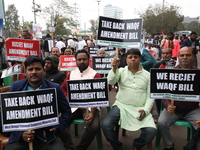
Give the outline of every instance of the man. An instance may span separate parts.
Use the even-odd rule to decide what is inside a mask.
[[[154,121],[150,112],[154,102],[154,100],[149,98],[150,96],[150,74],[140,66],[140,60],[141,54],[139,49],[129,49],[126,54],[126,58],[127,66],[124,68],[118,68],[120,62],[119,58],[114,57],[111,62],[112,68],[108,75],[108,83],[113,85],[118,82],[119,90],[116,96],[116,100],[112,108],[102,122],[102,126],[103,132],[106,138],[112,146],[114,150],[123,150],[122,144],[117,138],[117,136],[114,130],[115,126],[119,124],[124,129],[131,131],[135,131],[141,129],[141,136],[133,141],[133,149],[139,150],[145,145],[152,141],[156,134],[156,127]]]
[[[59,48],[57,47],[52,47],[50,55],[54,55],[58,57],[60,57],[60,55]]]
[[[6,53],[4,47],[5,43],[4,39],[0,36],[0,76],[2,74],[2,70],[7,68],[8,66],[8,62],[6,60]],[[3,86],[3,79],[0,79],[0,87]]]
[[[125,53],[126,49],[124,48],[122,48],[118,51],[120,51],[120,56],[119,54],[120,61],[119,68],[122,67],[123,68],[127,65],[126,60],[126,54]]]
[[[86,128],[87,128],[84,132],[81,138],[81,140],[79,144],[76,148],[78,150],[87,150],[87,149],[93,140],[96,134],[97,130],[99,126],[99,122],[98,109],[96,108],[91,108],[91,110],[87,116],[86,115],[86,109],[77,108],[72,114],[70,121],[70,123],[75,119],[81,118],[85,118],[84,119],[86,123]],[[80,50],[75,53],[76,64],[78,68],[67,74],[67,76],[62,85],[62,89],[67,97],[68,93],[67,92],[67,81],[70,80],[80,80],[87,79],[100,78],[100,76],[98,73],[88,66],[89,64],[89,59],[90,57],[88,52],[84,50]]]
[[[142,67],[146,70],[150,72],[150,69],[154,67],[156,63],[156,61],[153,56],[149,53],[147,49],[142,49],[141,52],[140,65],[142,65]]]
[[[82,37],[78,37],[77,50],[79,50],[83,49],[84,46],[88,46],[87,45],[85,41]]]
[[[66,48],[64,52],[64,55],[72,55],[72,51],[71,48]]]
[[[32,36],[30,32],[28,32],[30,31],[26,29],[22,31],[22,35],[23,39],[32,39]]]
[[[64,75],[66,74],[58,70],[59,58],[56,56],[52,55],[45,58],[45,67],[44,65],[46,72],[46,73],[44,77],[46,79],[52,82],[57,83],[61,85],[63,82],[66,76]]]
[[[60,87],[60,85],[53,83],[45,79],[43,79],[44,75],[44,62],[40,57],[36,56],[29,56],[24,63],[25,65],[25,73],[26,79],[19,81],[13,83],[10,89],[10,92],[21,91],[31,91],[35,90],[51,88],[55,88],[56,89],[58,104],[58,108],[60,112],[61,116],[59,118],[59,125],[37,129],[33,131],[16,131],[11,133],[8,144],[5,149],[6,150],[28,150],[29,148],[28,144],[29,142],[33,142],[33,149],[36,150],[65,150],[62,142],[57,136],[58,133],[62,131],[68,122],[69,118],[70,118],[71,112],[68,102],[62,91]]]
[[[164,150],[174,150],[174,145],[171,138],[170,131],[170,126],[177,120],[181,118],[191,123],[196,130],[198,126],[193,124],[195,123],[195,122],[200,120],[200,113],[199,102],[178,101],[174,101],[174,106],[171,105],[171,100],[163,100],[163,103],[165,107],[158,120],[158,127],[159,131],[161,134],[165,148]],[[197,69],[193,64],[194,56],[192,48],[188,47],[184,47],[179,50],[178,57],[179,65],[174,68],[176,69]],[[200,148],[200,136],[199,138],[195,150],[199,150]]]
[[[72,35],[69,35],[68,39],[69,37],[68,42],[68,48],[75,48],[76,46],[76,44],[73,39]]]
[[[163,48],[161,53],[161,57],[162,57],[160,62],[159,62],[153,67],[156,68],[164,68],[169,69],[174,68],[174,67],[176,63],[176,61],[171,58],[172,56],[172,49],[170,48]]]
[[[184,41],[182,43],[181,47],[186,47],[184,46],[191,47],[193,50],[193,52],[195,56],[194,59],[193,65],[197,67],[197,59],[196,55],[199,50],[200,50],[199,47],[199,40],[197,40],[197,37],[196,32],[191,32],[190,36]]]
[[[161,54],[161,61],[157,63],[154,67],[154,68],[169,69],[175,68],[173,67],[176,65],[176,61],[170,57],[172,57],[172,49],[170,48],[163,48]],[[157,113],[160,114],[161,104],[161,100],[159,99],[157,99],[155,100],[157,109]]]
[[[59,51],[60,54],[61,52],[61,48],[65,47],[65,43],[63,42],[63,38],[59,38],[61,39],[56,43],[55,47],[58,47]]]
[[[50,46],[50,42],[52,39],[49,33],[48,34],[47,32],[46,37],[44,41],[43,50],[44,57],[46,57],[50,55],[50,49],[52,48],[48,46]]]
[[[87,45],[86,44],[83,48],[84,50],[88,51],[89,49]]]
[[[168,34],[168,38],[167,36],[168,40],[165,42],[164,47],[165,48],[171,48],[172,50],[172,58],[176,60],[178,55],[178,51],[180,50],[180,45],[179,41],[174,39],[174,33],[173,32],[169,32]]]

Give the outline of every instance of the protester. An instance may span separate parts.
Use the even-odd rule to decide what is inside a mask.
[[[4,39],[0,36],[0,76],[2,74],[2,70],[8,68],[8,63],[6,59],[6,52],[4,48],[5,43]],[[0,87],[3,86],[3,80],[1,77],[0,82]]]
[[[47,32],[46,37],[44,41],[43,51],[44,53],[44,57],[46,57],[50,55],[50,50],[51,48],[49,46],[49,42],[47,41],[52,40],[50,34],[48,33]]]
[[[68,48],[66,48],[64,52],[64,55],[72,55],[73,54],[72,49]]]
[[[126,49],[125,48],[121,48],[119,49],[120,55],[119,54],[120,61],[119,68],[122,67],[123,68],[127,65],[126,60],[126,52],[125,54]]]
[[[65,47],[66,46],[64,42],[63,43],[63,38],[60,38],[58,42],[56,43],[55,48],[56,46],[59,50],[59,53],[61,53],[61,48]]]
[[[68,102],[63,93],[59,85],[51,82],[45,79],[43,79],[44,75],[44,62],[40,57],[36,56],[29,56],[24,63],[25,65],[25,71],[26,79],[19,81],[13,83],[10,89],[10,92],[25,91],[30,91],[51,88],[55,88],[57,94],[58,108],[61,115],[59,118],[59,125],[48,127],[46,127],[34,130],[24,131],[19,131],[11,132],[11,136],[10,134],[8,145],[5,148],[5,150],[25,150],[29,149],[29,142],[33,142],[33,149],[38,150],[65,150],[64,146],[61,140],[57,137],[58,133],[62,131],[68,122],[71,112]]]
[[[163,110],[158,120],[158,128],[160,133],[163,140],[163,145],[164,143],[165,149],[163,150],[174,150],[174,146],[170,133],[170,126],[177,120],[182,119],[187,121],[192,124],[192,126],[196,129],[199,127],[196,125],[194,125],[195,122],[200,120],[200,113],[199,102],[179,101],[174,101],[174,105],[175,106],[171,105],[171,100],[167,99],[162,101],[164,105],[165,108]],[[179,50],[178,55],[179,65],[174,68],[177,69],[183,69],[183,73],[184,71],[184,69],[197,69],[193,64],[194,56],[192,48],[188,47],[184,47]],[[199,150],[200,148],[200,137],[199,137],[195,150]]]
[[[100,48],[97,52],[97,56],[105,56],[106,55],[105,50],[101,49]]]
[[[61,85],[63,82],[66,76],[64,75],[66,74],[58,70],[59,60],[60,59],[56,56],[52,55],[45,58],[45,67],[44,65],[46,72],[46,73],[44,77],[46,79],[52,82],[57,83]]]
[[[198,51],[200,51],[199,47],[200,45],[199,44],[199,40],[197,40],[197,36],[196,32],[191,32],[190,36],[185,40],[183,41],[181,47],[186,47],[184,46],[191,47],[193,50],[193,52],[195,56],[194,59],[193,65],[197,67],[197,59],[196,54],[197,56]]]
[[[180,50],[180,44],[178,40],[174,40],[174,33],[173,32],[169,32],[167,38],[169,39],[165,42],[164,47],[165,48],[171,48],[172,50],[172,58],[176,60],[178,55],[178,51]]]
[[[75,48],[76,46],[76,44],[72,38],[73,38],[72,35],[69,35],[68,40],[68,48]]]
[[[23,39],[32,39],[32,35],[29,30],[25,29],[22,31],[22,35]]]
[[[156,61],[153,56],[149,53],[147,49],[141,49],[141,52],[140,65],[142,65],[142,67],[146,70],[150,72],[150,69],[154,67],[157,62]]]
[[[129,49],[126,54],[126,58],[127,66],[124,68],[118,68],[120,62],[119,58],[113,57],[111,64],[113,68],[109,73],[108,78],[108,83],[113,85],[118,82],[119,90],[116,96],[116,100],[112,108],[103,120],[102,125],[103,132],[107,140],[111,145],[114,149],[121,150],[123,149],[122,144],[118,139],[114,129],[118,124],[121,125],[121,128],[131,131],[135,131],[141,129],[141,133],[140,137],[134,140],[132,145],[134,150],[139,150],[148,143],[152,141],[156,134],[156,127],[150,111],[153,105],[154,101],[153,99],[150,99],[150,74],[140,66],[140,60],[141,54],[139,49]]]
[[[87,46],[87,44],[83,38],[82,37],[78,37],[77,50],[79,50],[83,49],[84,46]]]
[[[52,47],[50,55],[54,55],[58,57],[60,57],[60,55],[59,48],[57,47]]]
[[[86,117],[86,109],[83,109],[79,108],[74,111],[71,116],[69,124],[75,119],[81,118],[85,118],[84,119],[86,123],[86,128],[87,128],[84,132],[81,138],[81,140],[79,144],[76,148],[78,150],[87,150],[87,149],[93,140],[99,127],[99,112],[97,108],[96,107],[92,107],[94,108],[91,108],[89,113]],[[62,89],[66,96],[68,95],[67,90],[67,81],[70,80],[80,80],[87,79],[100,78],[100,76],[98,73],[88,66],[89,64],[89,59],[90,57],[88,52],[84,50],[80,50],[76,52],[75,57],[76,61],[77,69],[72,71],[72,72],[67,74],[67,76],[62,85]]]

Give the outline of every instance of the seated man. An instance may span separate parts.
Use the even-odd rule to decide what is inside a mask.
[[[113,68],[109,73],[108,78],[108,84],[114,84],[118,82],[119,87],[119,91],[116,96],[116,100],[112,108],[102,122],[102,126],[103,132],[106,138],[110,143],[115,150],[123,150],[122,144],[117,138],[117,136],[114,130],[115,126],[119,124],[124,129],[131,131],[135,131],[141,129],[141,136],[133,141],[133,149],[140,150],[144,146],[153,140],[156,134],[156,127],[154,121],[150,112],[154,102],[154,100],[150,98],[150,74],[140,66],[140,60],[141,54],[139,49],[131,49],[126,52],[126,57],[127,67],[117,69],[120,62],[119,58],[113,57],[111,64]]]
[[[183,119],[191,123],[196,130],[198,126],[193,124],[197,121],[200,120],[200,113],[199,102],[178,101],[174,101],[174,106],[171,105],[171,100],[163,100],[164,105],[165,107],[158,120],[158,127],[159,131],[161,134],[165,148],[164,150],[174,150],[174,145],[171,138],[170,131],[170,127],[175,121],[179,119]],[[180,49],[178,53],[178,57],[179,65],[174,68],[176,69],[197,69],[193,64],[194,57],[195,55],[193,53],[192,48],[188,47],[184,47]],[[200,137],[197,144],[195,150],[199,150],[200,148]]]
[[[46,79],[52,82],[57,83],[61,85],[63,82],[66,76],[65,73],[62,72],[58,70],[59,58],[57,56],[51,55],[49,57],[48,55],[45,59],[45,67],[46,73],[44,77]]]
[[[24,63],[25,67],[25,73],[26,79],[21,80],[13,83],[10,89],[10,92],[19,91],[30,91],[49,88],[56,88],[57,97],[58,103],[58,108],[61,114],[59,118],[59,125],[48,127],[43,128],[32,131],[16,131],[11,133],[8,144],[5,149],[6,150],[29,150],[29,142],[33,142],[33,149],[36,150],[65,150],[64,146],[62,142],[59,137],[57,137],[58,133],[62,131],[68,122],[69,118],[70,118],[71,112],[68,102],[62,91],[60,87],[60,85],[53,83],[45,79],[43,79],[44,75],[44,62],[40,57],[36,56],[29,56]]]
[[[99,127],[99,112],[97,108],[95,107],[93,108],[91,108],[91,110],[87,116],[86,113],[86,109],[79,108],[77,109],[73,112],[69,122],[69,124],[75,119],[77,119],[84,118],[84,119],[86,123],[86,129],[83,134],[81,138],[81,140],[79,144],[76,148],[78,150],[87,150],[87,149],[92,142],[94,138]],[[62,90],[63,90],[65,95],[67,96],[68,95],[67,90],[67,81],[70,80],[78,80],[87,79],[100,78],[100,76],[98,73],[88,66],[89,64],[89,59],[90,57],[88,52],[82,49],[82,50],[77,51],[75,55],[76,63],[76,64],[78,68],[67,74],[67,76],[62,85]]]

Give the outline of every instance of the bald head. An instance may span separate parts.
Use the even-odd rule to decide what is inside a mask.
[[[191,68],[193,65],[194,57],[195,57],[193,53],[193,51],[191,47],[184,47],[180,49],[178,53],[178,58],[180,66],[182,69],[191,69]]]

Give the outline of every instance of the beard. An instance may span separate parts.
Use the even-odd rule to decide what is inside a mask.
[[[80,71],[83,71],[87,69],[88,67],[88,65],[84,64],[80,64],[78,67]]]

